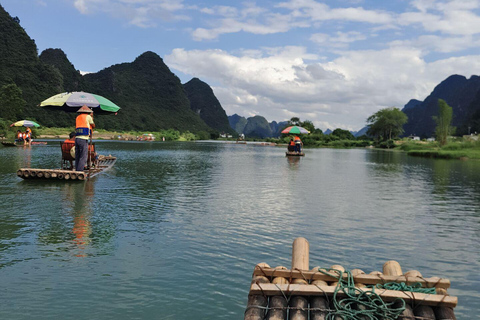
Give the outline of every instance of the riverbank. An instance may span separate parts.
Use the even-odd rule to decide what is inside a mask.
[[[443,159],[476,160],[480,160],[480,142],[476,141],[452,141],[444,146],[440,146],[435,142],[428,143],[422,142],[410,142],[404,143],[399,146],[399,149],[405,151],[408,155],[412,156]]]

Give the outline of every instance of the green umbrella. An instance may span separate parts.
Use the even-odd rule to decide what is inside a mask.
[[[109,114],[118,112],[121,109],[116,104],[109,100],[101,96],[94,94],[83,92],[64,92],[51,97],[45,100],[40,103],[40,107],[46,107],[50,109],[59,109],[68,112],[76,112],[80,108],[85,105],[94,111],[95,114]]]
[[[20,126],[27,127],[39,127],[41,126],[37,123],[33,121],[29,120],[20,120],[10,125],[10,127],[16,126],[17,127],[22,127]]]

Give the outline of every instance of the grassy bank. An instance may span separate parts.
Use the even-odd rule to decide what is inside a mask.
[[[450,159],[480,159],[480,141],[452,141],[443,146],[439,146],[439,144],[435,142],[426,143],[424,142],[406,142],[399,146],[400,149],[406,151],[408,155],[433,158]]]
[[[164,137],[166,141],[191,141],[199,139],[208,139],[202,134],[195,134],[187,131],[185,132],[181,132],[172,129],[155,132],[129,131],[109,131],[101,129],[95,129],[94,132],[93,138],[99,140],[103,139],[108,140],[136,140],[137,137],[141,137],[145,133],[152,133],[157,141],[162,141]],[[41,127],[39,128],[35,128],[33,133],[36,138],[66,138],[74,129],[74,127],[68,128],[53,128]]]

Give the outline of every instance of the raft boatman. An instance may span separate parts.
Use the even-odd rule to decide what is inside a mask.
[[[81,114],[79,114],[76,119],[76,127],[75,134],[76,132],[75,143],[75,171],[83,171],[87,161],[88,153],[88,145],[89,139],[92,135],[92,130],[95,126],[93,119],[93,111],[85,105],[76,112]]]

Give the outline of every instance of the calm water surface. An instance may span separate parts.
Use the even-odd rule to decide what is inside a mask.
[[[458,319],[476,319],[480,303],[480,162],[434,160],[409,157],[400,153],[365,150],[341,150],[323,149],[307,150],[305,159],[285,159],[283,148],[203,142],[179,143],[96,142],[101,154],[111,154],[120,158],[113,169],[86,182],[23,181],[14,174],[22,166],[54,168],[59,166],[60,149],[56,141],[46,146],[0,148],[0,319],[243,319],[251,275],[256,263],[290,266],[292,240],[301,235],[310,241],[310,265],[326,267],[339,263],[349,269],[360,268],[368,272],[381,269],[384,262],[393,259],[399,261],[404,271],[417,268],[424,276],[444,276],[452,281],[451,294],[460,297],[456,313]]]

